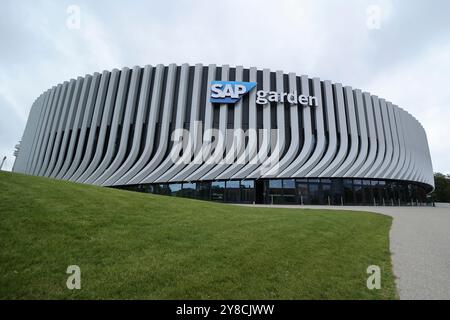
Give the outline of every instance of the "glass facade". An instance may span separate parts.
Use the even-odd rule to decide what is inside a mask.
[[[426,195],[430,191],[426,185],[404,181],[369,179],[344,179],[340,178],[328,179],[310,178],[306,179],[272,179],[250,180],[206,181],[191,183],[146,184],[121,186],[117,188],[135,191],[152,193],[164,195],[186,197],[211,201],[234,203],[248,203],[299,205],[364,205],[387,206],[416,206],[428,204]]]

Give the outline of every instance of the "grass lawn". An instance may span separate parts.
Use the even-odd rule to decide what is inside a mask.
[[[0,172],[0,299],[393,299],[397,298],[392,270],[389,246],[390,217],[371,213],[340,211],[263,208],[252,208],[117,190],[4,172]],[[381,290],[368,290],[366,286],[367,275],[366,270],[369,265],[378,265],[381,269]],[[68,265],[78,265],[81,269],[81,290],[68,290],[66,285]]]

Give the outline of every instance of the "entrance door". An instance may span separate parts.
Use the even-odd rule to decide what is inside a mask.
[[[263,204],[264,202],[264,180],[263,180],[257,179],[259,180],[255,180],[255,203],[258,204]]]

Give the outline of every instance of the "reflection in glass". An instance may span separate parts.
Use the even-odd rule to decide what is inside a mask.
[[[192,198],[196,196],[196,183],[183,183],[182,189],[183,189],[182,195],[186,197],[190,197]]]
[[[412,206],[423,205],[430,201],[427,197],[427,191],[423,186],[402,181],[392,180],[327,178],[323,179],[312,178],[308,179],[261,179],[258,184],[253,180],[209,181],[178,183],[147,184],[123,186],[117,187],[128,190],[166,195],[178,196],[223,202],[262,203],[286,204],[349,205],[379,205],[394,206],[405,205]],[[256,195],[255,186],[257,186],[259,196]]]
[[[240,200],[240,182],[238,181],[227,181],[226,184],[226,201],[229,202],[239,202]]]
[[[177,196],[181,195],[181,191],[182,185],[179,183],[172,183],[174,184],[169,184],[168,186],[170,190],[170,194],[173,196]]]
[[[216,201],[224,201],[225,187],[225,182],[223,181],[216,181],[211,183],[211,200]]]
[[[241,183],[241,202],[246,203],[254,203],[255,200],[254,195],[254,181],[252,180],[242,180]]]

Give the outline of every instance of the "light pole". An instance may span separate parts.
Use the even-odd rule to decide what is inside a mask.
[[[8,157],[4,156],[0,165],[0,170],[2,170],[3,165],[6,160],[6,158]]]

